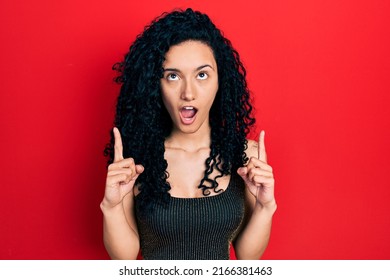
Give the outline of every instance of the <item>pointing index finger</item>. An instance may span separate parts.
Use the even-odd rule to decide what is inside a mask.
[[[267,157],[266,153],[264,140],[265,136],[265,132],[263,129],[260,133],[259,137],[258,150],[258,156],[259,160],[264,161],[262,162],[267,162]]]
[[[116,127],[113,128],[114,140],[114,162],[117,162],[123,159],[123,148],[121,136],[118,128]]]

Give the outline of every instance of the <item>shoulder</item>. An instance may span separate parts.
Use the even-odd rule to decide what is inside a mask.
[[[248,158],[253,157],[258,157],[258,142],[250,139],[247,139],[248,143],[247,144],[247,150],[246,148],[245,152]]]

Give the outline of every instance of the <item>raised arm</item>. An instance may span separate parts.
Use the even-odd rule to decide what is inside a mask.
[[[142,173],[144,169],[142,165],[136,165],[132,158],[123,159],[123,147],[120,133],[118,129],[114,128],[113,130],[115,142],[114,149],[114,162],[108,168],[105,191],[105,194],[100,206],[103,213],[103,233],[105,248],[112,259],[136,259],[138,255],[140,246],[139,243],[139,237],[133,209],[134,199],[133,190],[136,179]]]
[[[273,215],[277,207],[274,195],[274,180],[272,167],[267,164],[267,158],[264,141],[265,132],[263,130],[260,134],[258,143],[251,141],[248,144],[247,154],[250,159],[247,166],[239,168],[237,172],[244,180],[246,188],[246,201],[248,208],[249,216],[246,224],[244,228],[237,238],[235,245],[235,251],[238,259],[259,259],[264,252],[268,244],[270,236]]]

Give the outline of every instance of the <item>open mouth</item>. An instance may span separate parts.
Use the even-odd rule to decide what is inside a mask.
[[[180,116],[183,123],[189,125],[187,124],[192,124],[194,121],[198,110],[195,107],[191,106],[185,106],[181,108],[180,112]]]

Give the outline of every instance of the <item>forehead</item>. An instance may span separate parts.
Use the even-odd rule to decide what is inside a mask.
[[[199,41],[185,41],[185,42],[172,46],[168,51],[165,56],[165,60],[163,64],[163,68],[172,67],[180,69],[185,68],[195,68],[201,65],[208,64],[215,67],[216,63],[212,49],[206,44]]]

